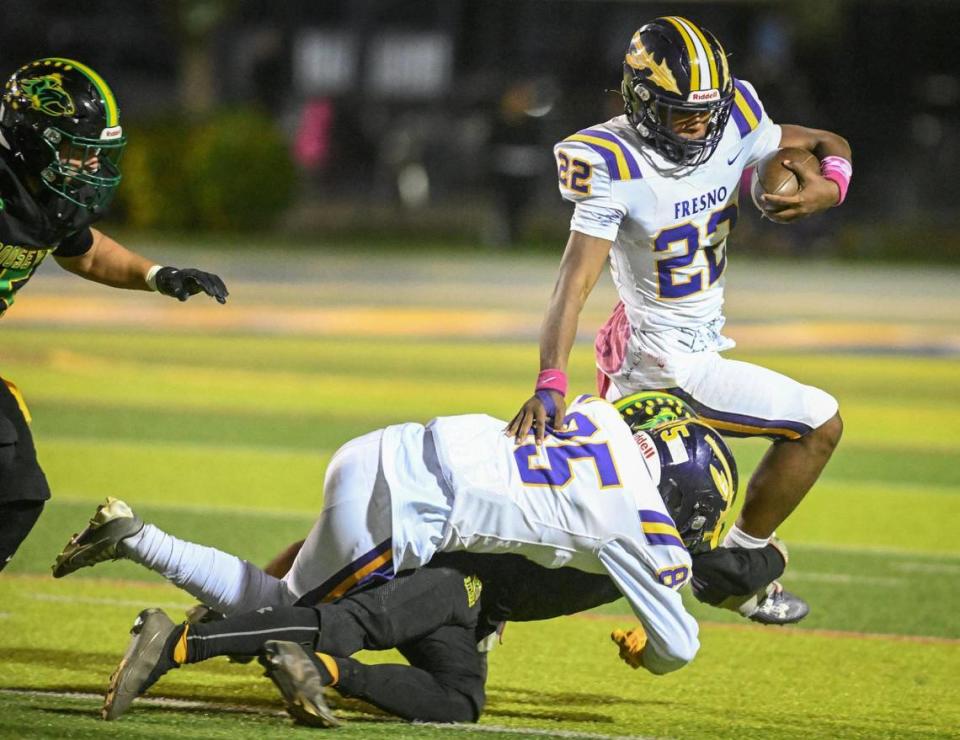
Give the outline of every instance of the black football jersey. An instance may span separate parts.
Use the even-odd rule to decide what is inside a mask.
[[[10,168],[5,153],[0,158],[0,317],[12,305],[15,295],[32,276],[44,259],[51,253],[61,256],[78,256],[87,252],[94,241],[89,226],[73,232],[66,231],[54,224],[44,215]]]

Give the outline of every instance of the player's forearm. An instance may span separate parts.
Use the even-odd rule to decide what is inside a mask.
[[[852,150],[847,140],[840,136],[831,132],[821,131],[822,137],[818,139],[817,143],[812,150],[815,155],[821,161],[830,156],[838,156],[848,161],[852,161]]]
[[[565,371],[571,350],[576,337],[579,321],[579,315],[598,279],[610,248],[610,242],[592,238],[573,232],[560,267],[558,278],[541,329],[540,354],[541,369],[555,368]]]
[[[780,144],[781,148],[794,147],[805,149],[811,152],[820,160],[830,156],[838,156],[852,162],[852,150],[846,139],[835,133],[828,131],[787,124],[781,127],[782,132]]]
[[[565,371],[576,335],[579,321],[579,314],[583,304],[582,302],[559,295],[555,292],[541,328],[540,349],[540,370],[553,368]]]
[[[147,272],[155,264],[146,258],[127,249],[111,238],[96,229],[92,229],[93,243],[87,253],[76,257],[65,257],[57,258],[57,262],[65,269],[86,279],[113,287],[146,291],[151,290],[146,281]]]
[[[669,653],[661,655],[653,651],[649,644],[644,648],[642,655],[642,666],[652,674],[661,675],[678,670],[686,665],[691,661],[696,653],[696,648],[691,652],[683,654],[677,654]]]

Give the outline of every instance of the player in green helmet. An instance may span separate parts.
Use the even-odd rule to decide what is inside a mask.
[[[43,58],[24,65],[7,80],[0,102],[0,317],[13,305],[15,295],[28,282],[44,259],[51,254],[61,267],[84,278],[118,288],[157,291],[183,301],[195,293],[204,292],[223,304],[229,294],[221,278],[208,272],[157,265],[90,226],[103,215],[121,181],[120,159],[126,143],[115,95],[97,72],[80,62],[61,58]],[[30,415],[20,393],[10,381],[0,382],[0,566],[2,570],[36,522],[51,491],[37,460],[28,423]]]

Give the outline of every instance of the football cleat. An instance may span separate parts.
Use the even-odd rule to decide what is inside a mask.
[[[106,720],[116,719],[125,713],[135,699],[141,695],[171,668],[178,667],[171,657],[164,653],[164,648],[176,626],[164,611],[153,608],[140,612],[131,630],[132,636],[125,655],[111,676],[101,712],[102,718]]]
[[[123,556],[118,551],[118,545],[122,540],[138,533],[143,527],[143,522],[124,501],[109,496],[103,504],[99,506],[85,529],[72,537],[63,550],[57,557],[52,569],[54,578],[60,578],[84,567],[92,566],[100,562],[118,559]]]
[[[796,595],[784,589],[778,581],[774,581],[766,597],[749,616],[751,620],[762,624],[775,625],[782,625],[796,623],[806,617],[810,610],[809,604],[804,600]]]
[[[266,674],[273,682],[282,694],[288,714],[298,723],[310,726],[328,728],[337,727],[341,724],[327,704],[324,697],[324,679],[313,655],[300,645],[293,642],[269,641],[264,644],[264,653],[260,660],[266,670]]]

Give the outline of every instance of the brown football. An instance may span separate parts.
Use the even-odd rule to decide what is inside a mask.
[[[752,177],[751,192],[754,204],[769,220],[778,221],[774,212],[769,211],[760,200],[762,194],[795,195],[800,189],[796,175],[790,170],[783,166],[783,161],[788,160],[804,169],[817,167],[816,157],[809,151],[798,148],[784,148],[772,152],[758,162]]]

